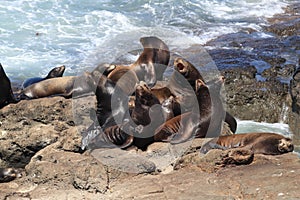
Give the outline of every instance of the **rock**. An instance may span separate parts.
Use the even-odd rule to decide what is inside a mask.
[[[153,172],[157,169],[156,168],[155,164],[144,157],[135,153],[127,151],[122,150],[118,148],[115,148],[111,149],[96,149],[91,152],[91,155],[104,165],[116,170],[128,173],[140,174],[143,173],[149,173]]]
[[[210,151],[206,154],[202,156],[199,152],[190,154],[187,155],[178,160],[174,166],[174,169],[178,169],[184,167],[188,165],[196,165],[202,169],[203,170],[209,172],[214,172],[222,167],[233,165],[237,165],[250,164],[253,160],[254,155],[252,151],[243,149],[235,148],[234,149],[224,150],[220,150],[214,149]]]

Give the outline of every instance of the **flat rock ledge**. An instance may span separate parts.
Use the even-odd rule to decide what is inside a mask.
[[[197,139],[177,145],[171,145],[167,143],[155,143],[149,146],[146,152],[134,149],[127,150],[113,149],[101,149],[83,152],[80,147],[81,143],[80,131],[88,126],[91,122],[88,118],[88,109],[94,105],[94,97],[87,97],[76,101],[76,108],[72,107],[74,100],[60,97],[53,97],[20,102],[7,106],[0,110],[0,135],[1,145],[0,149],[1,167],[19,167],[24,169],[22,177],[6,183],[0,183],[0,199],[151,199],[267,199],[295,199],[300,198],[299,190],[300,180],[300,161],[296,152],[278,156],[253,155],[251,152],[241,149],[228,150],[224,151],[214,149],[204,156],[199,153],[200,146],[208,139]]]

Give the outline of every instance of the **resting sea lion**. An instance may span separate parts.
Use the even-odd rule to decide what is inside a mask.
[[[163,41],[156,37],[144,37],[139,40],[143,46],[143,51],[137,60],[132,65],[128,66],[117,65],[117,67],[109,73],[107,77],[115,82],[117,82],[122,75],[126,73],[130,70],[134,71],[139,81],[145,81],[148,85],[150,87],[154,86],[157,80],[162,80],[163,76],[163,72],[164,72],[168,64],[170,58],[170,54],[169,50],[167,46]]]
[[[63,64],[62,66],[53,68],[48,74],[47,76],[43,78],[39,77],[30,78],[24,81],[22,85],[22,89],[23,89],[35,83],[48,79],[58,77],[62,77],[63,74],[65,70],[65,66]]]
[[[48,97],[50,96],[57,95],[62,96],[66,98],[74,97],[78,97],[87,95],[91,93],[91,88],[87,85],[88,78],[90,74],[86,72],[81,76],[69,76],[53,78],[44,80],[37,83],[35,83],[29,86],[23,90],[21,92],[20,98],[23,99],[28,99]]]
[[[211,140],[205,144],[201,148],[200,153],[207,153],[211,149],[225,149],[234,148],[238,147],[250,150],[257,154],[277,155],[293,151],[294,147],[291,139],[279,134],[273,133],[247,133],[243,134],[238,134],[227,136],[220,136]]]
[[[1,64],[0,65],[0,108],[1,108],[9,104],[10,103],[15,103],[17,102],[13,94],[11,86],[11,83],[4,70]]]

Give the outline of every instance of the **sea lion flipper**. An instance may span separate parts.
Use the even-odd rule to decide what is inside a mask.
[[[218,138],[214,138],[210,140],[202,145],[200,149],[200,153],[205,154],[210,150],[213,149],[220,149],[225,150],[229,148],[222,146],[218,144],[217,143]]]

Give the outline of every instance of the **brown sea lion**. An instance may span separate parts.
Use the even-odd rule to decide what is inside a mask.
[[[128,103],[129,97],[127,93],[125,93],[123,89],[119,87],[118,82],[117,84],[100,73],[92,73],[89,79],[88,83],[89,87],[93,89],[95,93],[97,102],[97,109],[96,113],[98,120],[99,124],[104,130],[109,127],[114,125],[121,124],[125,118],[129,119],[130,117]]]
[[[178,143],[183,142],[194,137],[200,138],[205,137],[208,135],[220,135],[221,129],[223,122],[225,112],[222,103],[220,99],[220,92],[221,88],[224,83],[224,77],[221,77],[217,80],[216,80],[208,86],[200,79],[196,80],[195,86],[198,105],[199,109],[192,109],[192,111],[179,115],[171,119],[161,126],[155,131],[154,140],[174,143]]]
[[[37,83],[31,85],[21,91],[20,98],[23,99],[30,99],[47,97],[55,95],[60,96],[62,96],[66,98],[71,98],[69,97],[77,98],[81,96],[85,96],[91,94],[91,91],[92,92],[87,83],[88,80],[87,80],[90,75],[90,74],[86,72],[81,76],[69,76],[53,78],[41,81]]]
[[[156,96],[151,93],[151,89],[149,88],[145,82],[141,81],[136,87],[135,94],[135,106],[131,115],[132,120],[138,125],[147,125],[151,122],[150,119],[149,114],[149,110],[152,106],[156,104],[160,104],[159,100],[156,97]]]
[[[207,153],[211,149],[221,149],[238,148],[236,147],[247,149],[252,151],[257,154],[276,155],[294,151],[294,146],[291,139],[279,134],[273,133],[246,133],[244,134],[238,134],[227,136],[222,136],[215,138],[204,144],[200,151],[202,153]]]
[[[236,120],[230,113],[226,112],[224,121],[227,123],[232,133],[235,133],[237,128],[237,122]]]
[[[24,171],[23,169],[7,168],[0,168],[0,183],[7,182],[14,180],[16,178],[22,177],[22,172]]]
[[[145,82],[141,81],[136,87],[135,96],[135,106],[131,115],[132,123],[133,121],[132,127],[135,127],[135,130],[132,132],[135,137],[134,138],[133,145],[139,148],[144,150],[149,144],[153,142],[153,133],[156,128],[160,125],[165,122],[162,108],[160,107],[160,103],[156,96],[152,94],[151,90]],[[151,115],[155,115],[154,118],[151,118]],[[157,105],[157,107],[153,106]]]
[[[167,99],[172,96],[175,97],[174,94],[172,94],[171,90],[167,87],[161,87],[159,88],[151,88],[151,93],[158,99],[160,103],[162,103]]]
[[[33,84],[47,79],[59,77],[62,77],[65,70],[65,66],[63,64],[62,66],[53,68],[48,74],[47,76],[43,78],[39,77],[30,78],[24,81],[22,85],[22,89],[23,89]]]
[[[124,125],[114,125],[107,128],[103,131],[101,127],[100,126],[96,126],[91,129],[91,128],[84,134],[89,137],[84,137],[82,143],[83,141],[82,149],[88,148],[87,149],[108,148],[119,148],[123,149],[128,147],[129,146],[133,143],[133,136],[128,134],[130,132],[129,127],[124,127],[128,125],[126,124]]]
[[[132,64],[128,66],[117,65],[117,67],[109,73],[107,77],[115,82],[117,82],[121,76],[129,70],[134,71],[137,76],[139,81],[145,81],[150,87],[154,86],[157,80],[162,80],[163,76],[163,72],[164,72],[168,64],[170,58],[170,54],[169,50],[167,46],[163,41],[156,37],[144,37],[139,40],[143,46],[144,50],[136,61]]]
[[[11,84],[11,83],[4,70],[1,64],[0,65],[0,108],[1,108],[9,104],[10,103],[16,103],[17,101],[14,96],[12,91]]]
[[[54,95],[60,95],[65,97],[68,98],[72,96],[73,88],[74,83],[76,78],[75,76],[68,76],[64,77],[61,77],[49,79],[33,84],[27,87],[23,90],[22,91],[22,98],[31,98],[31,99],[35,98],[39,98],[48,97]]]
[[[169,120],[164,124],[159,127],[155,132],[154,139],[156,141],[161,141],[174,143],[178,143],[183,142],[195,136],[200,137],[204,137],[207,133],[210,124],[212,113],[212,108],[213,106],[208,86],[204,84],[204,82],[200,79],[198,79],[195,84],[196,86],[196,96],[197,96],[199,111],[198,109],[194,109],[190,112],[185,113],[175,117]]]

